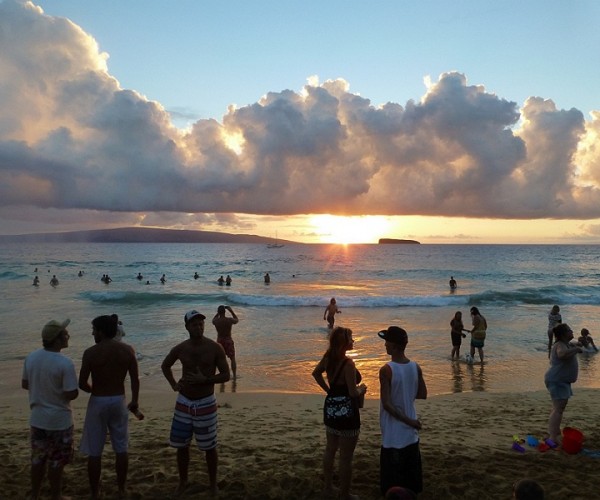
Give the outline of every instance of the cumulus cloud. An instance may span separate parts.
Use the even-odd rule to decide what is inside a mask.
[[[202,222],[219,224],[219,214],[330,214],[429,215],[519,219],[542,218],[600,218],[600,112],[587,123],[579,110],[559,110],[551,100],[533,96],[520,106],[469,83],[465,75],[455,72],[443,74],[435,81],[429,81],[420,101],[374,105],[369,99],[352,93],[344,79],[319,83],[314,77],[299,91],[285,90],[267,93],[259,102],[238,109],[231,107],[220,121],[203,118],[184,131],[173,126],[170,114],[160,104],[124,87],[107,70],[106,59],[93,38],[68,20],[51,17],[29,2],[6,0],[0,4],[0,207],[27,206],[129,214],[141,224],[168,220],[172,226],[191,224],[200,212]],[[239,219],[239,227],[251,227],[249,222]]]

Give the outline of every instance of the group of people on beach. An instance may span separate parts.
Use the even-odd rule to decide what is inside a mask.
[[[419,441],[419,430],[423,427],[416,413],[415,400],[427,398],[427,389],[421,366],[407,357],[408,333],[397,325],[378,332],[378,336],[385,341],[385,350],[391,359],[379,369],[380,421],[381,438],[380,459],[380,493],[387,499],[415,499],[423,489],[423,475]],[[353,360],[346,353],[355,348],[352,329],[338,326],[334,328],[334,315],[340,312],[334,297],[323,312],[330,329],[328,348],[312,372],[312,376],[326,394],[323,410],[323,418],[326,434],[326,443],[323,458],[324,494],[325,498],[358,499],[351,492],[352,462],[360,431],[360,410],[367,388],[362,382],[362,377]],[[459,359],[461,339],[466,337],[465,332],[471,333],[471,356],[477,351],[483,364],[483,350],[487,327],[487,322],[476,306],[470,309],[473,326],[471,330],[465,329],[462,320],[462,313],[458,311],[451,322],[453,343],[452,358]],[[513,499],[544,499],[544,488],[532,479],[524,479],[515,483],[513,490]],[[333,486],[335,456],[339,453],[339,492]]]
[[[423,473],[419,442],[419,430],[423,427],[416,411],[415,400],[427,398],[427,388],[421,367],[407,357],[408,333],[400,326],[390,326],[386,329],[379,331],[378,336],[385,341],[385,350],[391,359],[379,369],[380,421],[381,438],[380,457],[380,493],[386,499],[416,499],[423,489]],[[323,411],[326,436],[326,443],[323,458],[324,498],[359,499],[351,491],[352,467],[353,457],[361,427],[360,410],[367,388],[361,381],[362,376],[347,352],[355,348],[352,329],[337,326],[331,331],[327,350],[312,372],[315,381],[326,393]],[[544,498],[544,491],[540,484],[530,478],[516,482],[513,488],[513,498],[527,500]],[[333,487],[335,457],[339,452],[339,492]]]
[[[451,340],[452,344],[451,359],[460,360],[460,348],[462,343],[462,339],[467,337],[464,332],[471,333],[470,352],[467,358],[467,362],[472,364],[476,348],[478,352],[481,364],[483,365],[484,359],[484,353],[483,349],[485,341],[487,328],[487,321],[477,307],[473,306],[470,310],[472,325],[472,329],[470,330],[464,328],[461,311],[457,311],[450,323],[451,329]]]
[[[84,351],[78,378],[72,360],[61,354],[62,350],[68,347],[70,336],[67,327],[71,320],[48,322],[42,329],[43,348],[33,352],[25,358],[22,375],[22,388],[28,390],[30,406],[31,466],[32,498],[39,499],[42,482],[47,470],[52,498],[61,499],[63,467],[71,461],[73,450],[73,420],[70,402],[78,397],[79,390],[91,393],[87,409],[79,450],[88,457],[88,474],[92,499],[100,496],[101,457],[108,431],[116,455],[115,467],[119,492],[124,495],[128,464],[128,410],[138,413],[139,381],[137,360],[132,347],[115,339],[118,332],[119,320],[117,314],[97,316],[92,322],[92,333],[96,344]],[[127,405],[125,399],[125,379],[128,375],[131,386],[131,400]]]
[[[61,498],[63,468],[71,462],[74,443],[74,426],[70,402],[78,397],[79,390],[90,393],[79,450],[87,456],[91,498],[100,498],[101,456],[108,435],[115,454],[115,468],[119,495],[125,498],[128,467],[128,411],[140,419],[144,418],[139,408],[140,385],[137,361],[134,349],[120,340],[124,333],[117,314],[96,317],[91,323],[95,344],[84,352],[78,377],[73,361],[60,352],[69,346],[68,320],[48,322],[42,329],[43,348],[28,354],[23,365],[22,387],[29,392],[31,449],[31,498],[39,498],[43,480],[47,472],[52,498]],[[191,441],[195,437],[198,448],[205,453],[210,492],[217,494],[217,405],[214,386],[238,378],[232,327],[240,321],[230,306],[220,305],[211,321],[217,332],[217,341],[204,336],[206,315],[194,309],[184,314],[184,322],[189,338],[171,349],[161,364],[162,373],[177,396],[168,443],[175,448],[179,482],[175,494],[181,494],[187,489]],[[422,425],[417,415],[415,401],[427,398],[427,388],[421,366],[407,357],[408,333],[400,326],[390,326],[376,333],[382,340],[389,359],[379,370],[380,423],[381,435],[380,462],[380,492],[387,498],[416,498],[423,489],[423,476],[419,443],[419,431]],[[323,313],[330,326],[327,349],[312,372],[313,379],[326,393],[323,411],[326,441],[323,457],[324,490],[326,495],[346,499],[358,498],[351,493],[352,463],[361,425],[360,414],[367,388],[361,381],[361,375],[347,352],[355,348],[352,329],[334,325],[336,314],[341,313],[333,297]],[[554,402],[549,424],[550,438],[559,441],[562,413],[571,394],[569,385],[577,379],[577,363],[575,355],[582,347],[570,344],[574,332],[561,319],[553,328],[554,341],[550,355],[551,365],[546,375],[546,384]],[[483,363],[483,342],[488,323],[476,307],[472,307],[471,354],[478,348]],[[459,310],[452,321],[452,332],[462,340],[465,330]],[[334,461],[339,453],[339,491],[334,488]],[[128,403],[125,398],[125,380],[129,377],[131,398]],[[176,379],[172,369],[177,362],[181,364],[181,377]],[[518,492],[531,486],[530,481],[515,489],[515,499]],[[484,336],[472,334],[482,330]]]
[[[139,408],[140,383],[137,360],[134,349],[120,340],[124,333],[117,314],[97,316],[91,323],[95,344],[84,352],[78,377],[73,361],[60,352],[69,346],[69,318],[63,321],[51,320],[42,329],[42,348],[30,353],[24,361],[21,386],[28,391],[30,408],[31,482],[31,499],[40,498],[43,479],[47,474],[52,499],[61,499],[63,469],[72,460],[74,445],[74,424],[70,402],[77,398],[80,390],[90,393],[80,444],[80,453],[87,455],[90,498],[95,499],[101,496],[101,457],[108,436],[115,454],[115,468],[119,498],[125,498],[128,469],[128,412],[132,412],[139,420],[145,418]],[[170,350],[161,365],[162,372],[174,391],[178,393],[170,434],[170,445],[176,449],[179,483],[176,493],[181,494],[188,485],[189,449],[193,435],[200,450],[205,451],[211,494],[217,494],[217,407],[214,391],[214,384],[227,382],[231,377],[227,356],[231,361],[234,380],[237,374],[232,328],[239,320],[231,307],[220,305],[212,321],[217,333],[217,342],[204,336],[204,315],[194,309],[184,314],[184,323],[190,337]],[[176,380],[171,367],[178,361],[181,365],[181,378]],[[130,380],[131,400],[127,403],[125,397],[125,381],[128,376]]]

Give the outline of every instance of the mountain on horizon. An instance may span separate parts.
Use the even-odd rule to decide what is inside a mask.
[[[123,227],[125,228],[103,229],[65,232],[51,233],[40,233],[13,235],[0,235],[0,243],[142,243],[253,243],[266,244],[276,242],[290,244],[294,244],[299,242],[271,238],[248,234],[237,234],[191,230],[180,230],[138,227]]]

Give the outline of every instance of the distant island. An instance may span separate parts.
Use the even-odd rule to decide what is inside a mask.
[[[299,242],[248,234],[235,234],[207,231],[166,229],[142,227],[121,227],[123,228],[89,230],[51,233],[39,233],[12,235],[0,235],[0,243],[228,243],[278,245],[291,244],[304,244]],[[377,241],[381,244],[420,244],[420,242],[413,240],[382,238]]]
[[[378,243],[381,244],[420,244],[420,242],[415,240],[398,239],[388,238],[381,238]]]
[[[13,235],[0,235],[0,243],[245,243],[270,244],[274,243],[283,244],[296,244],[297,242],[247,234],[235,234],[204,231],[163,229],[138,227],[121,228],[52,233],[44,233]]]

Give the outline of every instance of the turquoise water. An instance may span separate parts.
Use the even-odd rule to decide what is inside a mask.
[[[290,245],[272,250],[263,245],[228,244],[0,244],[0,280],[5,294],[0,304],[0,370],[18,370],[26,354],[40,345],[41,326],[51,318],[71,317],[71,346],[65,352],[79,364],[83,350],[93,343],[90,322],[96,315],[117,313],[125,324],[126,340],[136,348],[144,376],[159,373],[161,361],[171,347],[187,337],[182,314],[195,307],[211,319],[220,303],[232,305],[241,320],[234,330],[240,378],[236,391],[269,390],[303,392],[320,392],[309,374],[328,344],[323,312],[331,296],[335,296],[343,314],[336,317],[337,323],[353,329],[356,343],[353,355],[374,398],[378,392],[377,370],[387,360],[382,341],[375,335],[378,330],[397,323],[409,332],[408,356],[421,364],[431,394],[478,390],[494,391],[543,389],[543,374],[547,366],[546,341],[547,314],[552,304],[559,304],[563,318],[576,332],[586,326],[599,341],[600,285],[600,254],[595,246],[446,245]],[[485,366],[450,362],[450,321],[455,311],[460,309],[469,328],[469,306],[477,305],[489,323]],[[600,387],[600,357],[581,355],[579,387]],[[230,274],[234,282],[230,288],[216,284],[218,276]],[[452,274],[457,280],[459,288],[451,293],[447,283]],[[207,320],[206,335],[215,339],[215,330]],[[61,282],[55,289],[48,284],[54,273]],[[109,274],[113,280],[108,286],[100,281],[102,274]],[[35,267],[42,284],[32,287]],[[265,272],[271,275],[271,285],[262,283]],[[164,285],[158,281],[164,272],[167,280]],[[139,271],[145,279],[135,279]]]

